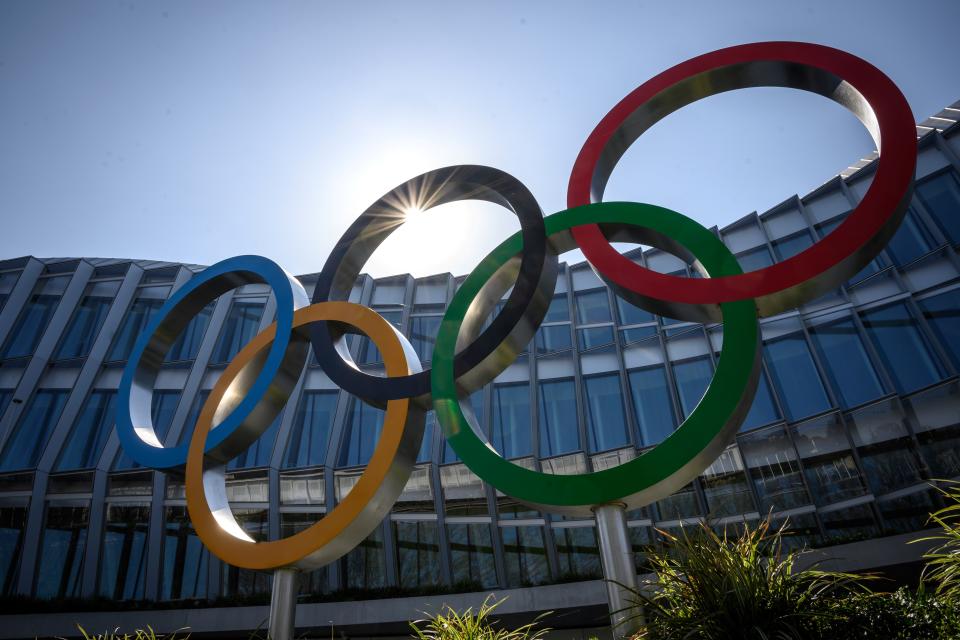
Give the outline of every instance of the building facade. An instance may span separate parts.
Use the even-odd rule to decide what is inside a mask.
[[[960,477],[960,132],[958,103],[918,126],[920,142],[915,196],[900,231],[871,264],[838,290],[798,309],[762,321],[763,368],[755,402],[734,444],[695,482],[666,500],[628,514],[639,569],[659,534],[705,518],[718,528],[773,513],[778,522],[788,518],[798,542],[819,548],[919,531],[939,502],[929,480]],[[113,428],[117,385],[135,340],[163,301],[202,266],[112,259],[22,259],[0,261],[0,596],[45,599],[103,599],[198,606],[270,593],[270,575],[227,567],[207,553],[188,522],[182,478],[141,468],[124,456]],[[682,322],[647,314],[613,295],[585,264],[563,266],[546,319],[522,357],[471,399],[476,413],[499,453],[548,473],[578,473],[619,464],[661,441],[697,404],[712,376],[723,328]],[[301,576],[304,598],[508,589],[599,578],[601,570],[593,521],[543,515],[496,493],[456,459],[430,414],[417,467],[391,514],[363,544],[332,566]],[[229,465],[228,490],[238,518],[255,538],[288,536],[317,520],[350,490],[372,453],[382,413],[335,387],[311,358],[285,411],[256,444]],[[266,286],[248,285],[226,294],[196,317],[172,349],[154,395],[154,424],[167,445],[184,441],[213,382],[240,347],[273,320],[274,303]],[[792,197],[762,215],[750,214],[717,232],[747,271],[795,255],[834,229],[867,190],[876,162],[869,157],[804,197]],[[448,274],[426,277],[360,277],[350,299],[370,306],[404,332],[427,364],[443,310],[460,280]],[[687,273],[687,266],[669,254],[653,250],[631,256],[661,273]],[[353,358],[365,368],[378,369],[379,353],[367,339],[352,338]],[[300,278],[310,293],[316,275]]]

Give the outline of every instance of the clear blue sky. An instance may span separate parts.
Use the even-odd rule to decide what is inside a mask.
[[[686,2],[577,3],[263,2],[6,2],[0,11],[0,258],[24,255],[129,257],[206,263],[242,253],[262,253],[295,273],[318,271],[332,245],[359,212],[395,184],[430,168],[459,163],[489,164],[525,181],[548,214],[564,207],[568,171],[586,136],[612,105],[647,78],[690,57],[732,44],[775,39],[806,40],[842,48],[867,59],[894,78],[920,121],[960,97],[956,42],[960,2]],[[709,225],[721,225],[817,186],[873,148],[856,119],[826,99],[788,90],[757,89],[709,98],[670,116],[636,142],[614,173],[606,198],[651,202],[675,208]],[[373,274],[468,272],[480,257],[518,227],[514,217],[492,205],[455,204],[437,209],[402,227],[375,256],[369,268]],[[430,252],[423,237],[441,238],[442,251]]]

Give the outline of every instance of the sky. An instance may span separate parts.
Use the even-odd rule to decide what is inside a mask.
[[[569,171],[586,137],[612,106],[643,81],[693,56],[736,44],[769,40],[801,40],[842,48],[873,63],[899,84],[918,122],[960,98],[960,74],[955,45],[960,3],[916,1],[573,2],[20,2],[0,1],[0,259],[29,255],[41,257],[118,257],[209,264],[237,254],[263,254],[293,273],[316,273],[340,235],[365,208],[396,185],[426,170],[454,164],[485,164],[505,170],[529,186],[546,215],[564,208]],[[708,226],[725,224],[817,187],[874,148],[856,118],[826,98],[788,89],[751,89],[707,98],[670,115],[637,140],[614,171],[604,199],[649,202],[678,210]],[[365,270],[374,275],[469,273],[483,255],[520,227],[514,215],[491,203],[454,203],[410,217],[376,252]]]

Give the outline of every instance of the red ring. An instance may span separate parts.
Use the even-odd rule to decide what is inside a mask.
[[[701,310],[720,303],[756,298],[761,315],[771,315],[804,302],[839,285],[866,265],[893,235],[909,203],[916,164],[917,144],[913,115],[902,93],[886,75],[865,61],[843,51],[819,45],[796,42],[762,42],[726,48],[688,60],[647,81],[621,100],[601,121],[587,139],[573,167],[568,188],[568,208],[600,201],[608,177],[624,152],[645,129],[674,110],[699,99],[731,89],[755,86],[782,86],[808,89],[841,102],[859,92],[868,107],[855,114],[869,127],[875,117],[876,128],[870,132],[882,152],[872,184],[857,207],[835,231],[796,256],[756,271],[716,278],[690,278],[661,274],[637,265],[613,249],[597,224],[573,228],[573,236],[592,266],[612,287],[635,294],[655,307],[657,301],[691,306],[700,305]],[[836,88],[821,84],[827,73],[844,82]],[[647,122],[637,122],[636,113],[643,106],[651,113]],[[758,67],[760,74],[743,73],[747,66]]]

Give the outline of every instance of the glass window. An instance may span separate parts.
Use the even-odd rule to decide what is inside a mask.
[[[877,504],[884,522],[884,531],[890,535],[920,531],[928,526],[930,514],[937,510],[932,491],[919,491],[907,495],[879,500]]]
[[[859,333],[852,319],[849,318],[810,328],[811,337],[832,387],[842,407],[847,408],[859,405],[883,395],[883,390],[879,379],[869,359]]]
[[[280,424],[284,413],[280,412],[268,427],[255,442],[230,461],[227,466],[228,470],[269,466]],[[194,421],[187,424],[195,424]]]
[[[744,272],[748,272],[758,270],[770,266],[773,262],[766,246],[760,246],[737,255],[736,258],[738,263]]]
[[[590,527],[572,527],[554,528],[553,533],[557,554],[559,573],[563,578],[594,579],[602,577],[598,543],[594,528]]]
[[[154,390],[151,403],[151,411],[154,430],[160,442],[166,443],[166,437],[171,425],[180,399],[181,390]],[[127,456],[121,449],[112,469],[117,470],[124,470],[136,468],[140,468],[140,465]],[[191,429],[184,429],[185,432],[193,430]]]
[[[794,441],[803,463],[805,476],[813,498],[817,505],[824,505],[838,502],[864,494],[865,490],[859,471],[851,454],[845,428],[837,414],[829,414],[791,427]]]
[[[39,598],[51,599],[76,598],[80,596],[82,574],[88,523],[88,508],[84,506],[47,506],[45,527],[40,545],[36,588],[35,595]]]
[[[384,411],[366,404],[358,398],[352,397],[346,421],[346,433],[341,444],[338,466],[342,467],[366,465],[372,455],[381,431]]]
[[[539,445],[541,457],[549,457],[580,449],[575,386],[573,379],[551,380],[541,382],[538,389],[539,403]]]
[[[75,310],[67,327],[55,354],[54,359],[59,360],[87,357],[113,301],[119,282],[104,282],[88,285],[86,293]]]
[[[479,428],[481,433],[488,433],[485,421],[484,408],[484,400],[483,391],[481,390],[473,393],[470,397],[470,405],[477,421],[476,423]],[[458,462],[459,458],[456,454],[446,438],[444,438],[444,444],[443,463]]]
[[[242,596],[258,594],[269,594],[272,586],[272,575],[257,571],[249,570],[222,564],[222,594],[226,596]],[[250,537],[258,541],[266,540],[268,535],[268,514],[266,508],[241,509],[235,509],[233,511],[239,524]]]
[[[395,521],[393,524],[396,541],[396,553],[400,588],[416,588],[437,585],[440,578],[438,529],[436,521]]]
[[[429,462],[432,454],[433,435],[437,423],[434,411],[428,411],[425,418],[424,430],[420,448],[416,461],[419,463],[424,462]]]
[[[417,354],[419,355],[422,362],[428,362],[432,360],[432,355],[437,335],[438,334],[442,317],[443,316],[426,316],[412,317],[410,321],[410,336],[411,342]]]
[[[916,323],[905,304],[899,303],[863,313],[862,317],[865,328],[889,374],[893,378],[899,392],[906,393],[931,384],[941,379],[944,371],[929,351]]]
[[[503,540],[505,565],[507,577],[507,583],[509,587],[519,587],[536,585],[550,580],[551,574],[546,556],[546,552],[543,528],[536,526],[500,527],[501,536]]]
[[[493,398],[492,442],[495,449],[505,458],[528,456],[532,454],[529,383],[523,382],[494,385]]]
[[[573,347],[570,332],[570,325],[566,324],[558,325],[541,326],[537,331],[536,336],[536,346],[539,353],[548,353],[569,350]]]
[[[325,391],[303,391],[293,421],[293,425],[286,452],[285,468],[320,465],[324,464],[330,430],[335,416],[338,392],[333,390]]]
[[[931,328],[939,340],[941,345],[949,354],[953,361],[955,368],[960,369],[960,289],[955,289],[942,294],[922,300],[919,304]]]
[[[887,252],[891,257],[896,265],[904,265],[929,252],[933,247],[933,243],[920,222],[914,209],[910,206],[900,226],[886,247]]]
[[[228,362],[256,335],[265,307],[265,302],[256,300],[234,300],[220,333],[218,341],[210,360],[210,364],[224,364]]]
[[[655,326],[646,326],[642,327],[637,327],[620,330],[621,338],[621,342],[624,344],[628,344],[641,341],[656,335],[657,331]]]
[[[39,280],[31,296],[21,311],[4,345],[0,358],[7,359],[32,356],[48,324],[52,317],[63,292],[69,280],[68,276],[62,277],[46,278]]]
[[[185,507],[181,506],[170,506],[165,508],[165,523],[163,549],[161,595],[161,600],[200,599],[208,596],[208,588],[209,554],[193,528]]]
[[[747,513],[755,510],[754,502],[746,478],[740,453],[736,446],[725,450],[708,468],[702,476],[702,483],[710,517],[717,518]]]
[[[689,518],[701,515],[701,509],[697,497],[694,485],[690,483],[670,496],[657,502],[656,505],[660,521],[668,521]]]
[[[782,426],[739,436],[738,441],[740,450],[760,503],[760,512],[783,511],[810,504],[811,500],[804,483],[798,458],[793,446]]]
[[[700,401],[708,387],[713,375],[713,367],[708,356],[705,356],[673,364],[673,371],[679,393],[681,408],[685,417],[690,415]]]
[[[637,573],[648,573],[652,570],[648,562],[649,554],[655,550],[651,533],[650,528],[645,526],[629,526],[628,532],[635,561],[635,565]]]
[[[447,524],[448,539],[451,556],[453,583],[457,587],[473,590],[486,589],[497,586],[497,582],[490,527],[489,523],[472,523],[468,524]]]
[[[629,442],[627,423],[621,391],[619,374],[613,373],[587,377],[583,379],[588,434],[591,451],[603,451],[623,446]]]
[[[385,586],[385,576],[386,570],[382,528],[378,526],[368,537],[352,550],[341,560],[345,575],[347,588],[364,590],[381,588]]]
[[[811,355],[806,341],[800,333],[768,342],[764,346],[765,357],[775,390],[779,396],[788,419],[795,420],[829,409],[830,404]]]
[[[838,544],[877,537],[880,533],[869,503],[820,514],[827,539],[834,544]]]
[[[171,347],[164,359],[168,362],[174,362],[191,361],[195,359],[210,321],[215,303],[210,303],[191,319],[184,330]]]
[[[99,590],[100,595],[113,600],[139,600],[144,598],[145,577],[147,552],[147,537],[150,509],[149,505],[126,505],[108,504],[100,565]]]
[[[374,364],[382,362],[382,356],[375,344],[367,337],[361,334],[355,337],[361,342],[358,353],[358,363],[363,364]],[[377,313],[399,330],[401,329],[401,323],[402,315],[400,310],[387,310],[375,309]],[[315,358],[315,354],[311,348],[311,358]]]
[[[628,375],[634,411],[638,424],[641,446],[651,446],[659,443],[672,433],[677,424],[670,398],[670,393],[663,364],[652,367],[630,371]]]
[[[772,243],[775,252],[780,260],[785,260],[796,255],[813,245],[813,240],[808,232],[805,231],[796,235],[786,238],[776,240]]]
[[[2,417],[6,409],[13,397],[14,389],[0,389],[0,417]]]
[[[915,417],[914,428],[923,457],[926,461],[934,478],[952,478],[960,475],[960,413],[956,410],[960,402],[960,385],[953,382],[918,393],[905,402],[911,407]]]
[[[143,332],[152,317],[162,306],[164,299],[160,297],[138,297],[132,304],[125,317],[120,329],[115,336],[107,357],[106,361],[125,361],[129,356],[137,340]]]
[[[917,458],[914,452],[911,439],[904,424],[905,418],[897,400],[885,400],[859,409],[849,414],[850,431],[857,449],[867,482],[874,494],[883,495],[922,482],[922,478]]]
[[[581,350],[587,350],[614,344],[614,334],[612,326],[604,326],[577,330],[579,346]]]
[[[62,449],[56,467],[58,471],[92,468],[96,466],[106,442],[115,424],[115,406],[117,394],[115,390],[94,390],[89,395],[74,424],[66,444]]]
[[[7,442],[0,457],[0,471],[8,471],[32,468],[36,466],[51,434],[59,418],[70,392],[66,390],[41,389],[35,393]]]
[[[281,538],[287,538],[303,531],[313,525],[323,515],[316,513],[298,513],[280,512],[280,530]],[[327,568],[315,569],[315,570],[298,572],[298,591],[300,595],[316,595],[327,591]]]
[[[655,321],[655,318],[653,314],[636,306],[617,296],[616,300],[619,318],[619,322],[621,326],[647,323]]]
[[[0,507],[0,596],[9,597],[14,593],[19,572],[19,564],[23,550],[24,534],[27,522],[27,508],[18,506]]]
[[[916,194],[939,225],[945,236],[954,244],[960,242],[960,184],[954,171],[949,170],[929,179],[921,181],[916,184]]]
[[[886,266],[885,261],[881,255],[878,255],[859,272],[849,279],[848,283],[855,283],[879,271]],[[846,216],[843,215],[826,222],[816,226],[822,236],[826,237],[842,223]]]
[[[607,295],[606,289],[596,289],[594,290],[577,292],[575,298],[577,317],[577,322],[582,325],[586,324],[611,322],[612,318]]]
[[[543,321],[544,323],[569,321],[570,319],[567,297],[567,293],[558,293],[553,296]]]
[[[0,273],[0,309],[1,311],[13,290],[19,277],[20,273],[19,271]]]
[[[740,430],[741,432],[769,424],[778,420],[781,418],[779,411],[776,406],[769,384],[766,374],[761,370],[759,375],[758,384],[755,396],[749,411]]]

